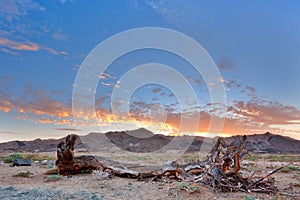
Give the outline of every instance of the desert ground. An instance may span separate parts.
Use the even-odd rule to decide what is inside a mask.
[[[79,174],[70,176],[50,175],[44,174],[48,171],[55,170],[55,153],[23,153],[24,155],[38,161],[33,162],[32,166],[12,167],[10,163],[3,162],[7,156],[13,154],[10,152],[2,152],[0,155],[0,199],[186,199],[244,199],[248,200],[261,199],[300,199],[300,156],[293,154],[288,155],[274,154],[250,154],[246,156],[242,163],[242,170],[239,172],[244,176],[249,176],[260,177],[281,166],[285,166],[282,170],[270,176],[275,179],[275,185],[279,190],[279,194],[266,194],[237,192],[235,193],[218,193],[214,192],[209,188],[192,183],[181,182],[174,180],[165,180],[140,181],[132,179],[116,177],[108,178],[99,178],[94,173]],[[130,153],[122,154],[118,152],[98,152],[97,155],[108,157],[117,161],[135,164],[142,166],[155,166],[177,157],[176,153],[145,154],[131,155]],[[199,158],[198,153],[189,153],[180,157],[179,162],[188,162]],[[88,154],[76,152],[76,155]]]

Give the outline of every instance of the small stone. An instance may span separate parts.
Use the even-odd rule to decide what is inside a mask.
[[[42,165],[47,165],[48,161],[49,160],[45,160],[41,161]]]
[[[32,164],[31,160],[27,159],[26,159],[17,158],[13,160],[13,166],[31,166]]]

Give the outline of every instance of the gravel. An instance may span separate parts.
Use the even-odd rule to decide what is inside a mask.
[[[73,194],[65,194],[61,191],[53,190],[31,189],[25,190],[19,189],[13,186],[8,186],[10,187],[0,187],[0,199],[7,200],[34,200],[39,199],[39,200],[70,199],[82,199],[97,200],[101,200],[102,198],[90,192],[83,191],[79,191]]]

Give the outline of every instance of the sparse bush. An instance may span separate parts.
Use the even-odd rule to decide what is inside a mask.
[[[300,171],[300,168],[296,166],[288,166],[284,167],[282,170],[281,168],[281,172],[283,172],[287,173],[293,171]]]
[[[148,155],[140,155],[142,156],[137,156],[137,159],[140,160],[149,160],[152,158]]]
[[[254,200],[256,198],[246,195],[245,198],[245,200]]]
[[[33,161],[37,161],[48,160],[55,160],[55,158],[50,156],[44,155],[42,155],[38,153],[28,153],[30,154],[25,154],[25,155],[24,157]]]
[[[57,175],[58,173],[58,169],[56,168],[51,169],[47,170],[48,171],[44,174],[49,175]]]
[[[250,155],[250,154],[246,156],[245,159],[251,161],[257,161],[259,158],[257,155],[253,154]]]
[[[185,182],[181,182],[179,183],[174,187],[169,189],[174,192],[174,191],[176,192],[180,190],[185,190],[186,192],[191,193],[200,192],[200,188],[198,184],[194,183]]]
[[[287,162],[300,162],[300,156],[288,155],[269,155],[271,156],[267,156],[266,158],[268,161],[272,161]]]
[[[34,174],[32,172],[28,171],[26,172],[20,172],[17,174],[13,175],[13,177],[23,177],[27,178],[32,176]]]
[[[4,157],[3,161],[5,162],[3,163],[12,163],[14,159],[20,158],[24,158],[24,154],[20,153],[14,153],[9,155],[5,157]]]
[[[45,177],[46,178],[46,182],[57,181],[62,179],[62,176],[61,176],[57,174],[55,174]]]
[[[196,159],[199,159],[198,155],[193,155],[185,154],[187,155],[183,155],[182,158],[184,161],[185,162],[194,162],[198,160]]]

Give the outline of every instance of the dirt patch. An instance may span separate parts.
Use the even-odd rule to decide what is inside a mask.
[[[101,180],[90,174],[81,174],[68,177],[62,176],[58,178],[51,175],[45,175],[45,172],[49,170],[51,166],[38,164],[32,166],[18,167],[11,167],[10,164],[2,163],[0,166],[0,199],[186,199],[256,199],[265,199],[280,198],[285,195],[273,195],[241,193],[213,193],[211,189],[200,186],[196,188],[192,185],[190,186],[174,180],[164,180],[144,182],[133,179],[114,177],[110,179]],[[291,166],[282,171],[277,173],[271,177],[276,179],[274,184],[280,189],[280,192],[288,194],[300,194],[300,189],[299,185],[300,179],[300,162],[286,162],[270,161],[262,159],[255,161],[244,160],[242,163],[242,173],[246,176],[260,176],[269,172],[281,166]],[[102,153],[102,155],[107,157],[114,158],[120,161],[129,161],[132,163],[137,163],[147,165],[154,165],[160,162],[160,158],[170,158],[177,156],[165,153],[154,155],[141,155],[134,157],[131,154],[118,156],[118,152],[108,153]],[[25,172],[29,171],[33,174],[29,177],[12,177],[22,171]],[[186,154],[180,159],[184,160],[197,158],[197,154]],[[285,199],[294,199],[290,196],[285,196]]]

